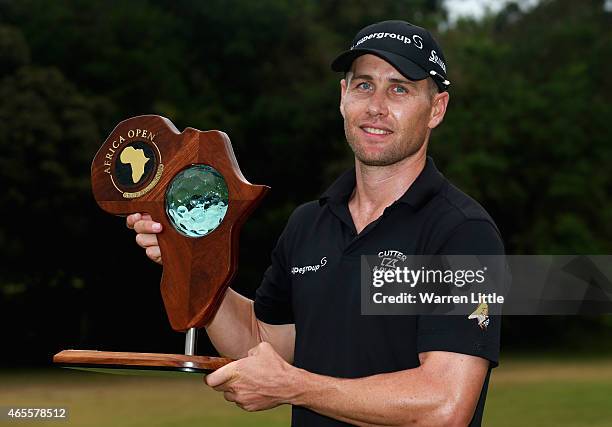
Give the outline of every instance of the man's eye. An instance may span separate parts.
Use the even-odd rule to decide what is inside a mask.
[[[358,83],[357,88],[365,90],[370,90],[371,88],[371,84],[367,82],[363,82],[359,84]]]
[[[403,94],[408,92],[407,89],[402,86],[395,86],[393,89],[395,93]]]

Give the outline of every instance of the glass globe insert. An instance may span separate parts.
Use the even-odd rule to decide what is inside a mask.
[[[227,211],[229,200],[228,188],[222,175],[209,165],[193,165],[177,174],[173,179],[167,189],[165,200],[166,212],[171,223],[178,232],[188,237],[203,237],[215,230],[221,223]]]

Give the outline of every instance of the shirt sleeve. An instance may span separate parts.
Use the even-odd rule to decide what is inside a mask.
[[[417,352],[444,351],[466,354],[481,357],[490,361],[491,368],[498,365],[500,342],[501,316],[490,315],[488,323],[485,327],[479,326],[476,319],[468,319],[468,316],[458,315],[420,315],[418,319],[417,334]],[[495,226],[486,220],[472,220],[459,225],[440,249],[439,255],[504,255],[504,247],[500,236]]]
[[[262,321],[269,324],[287,324],[294,323],[294,318],[292,306],[291,285],[288,269],[290,228],[291,228],[291,218],[278,240],[276,245],[271,254],[271,264],[265,272],[262,282],[256,292],[254,304],[254,310],[257,318]]]

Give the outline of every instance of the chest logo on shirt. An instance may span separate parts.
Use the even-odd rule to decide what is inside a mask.
[[[380,265],[374,267],[374,271],[378,270],[382,270],[393,269],[399,268],[398,262],[405,262],[407,258],[405,254],[400,251],[394,250],[383,250],[377,254],[379,259],[381,259]]]
[[[316,272],[327,264],[327,257],[325,256],[320,259],[319,264],[313,265],[308,265],[299,267],[295,266],[291,268],[291,274],[295,275],[296,274],[304,274],[308,272]]]

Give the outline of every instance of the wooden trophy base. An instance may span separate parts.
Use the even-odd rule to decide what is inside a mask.
[[[70,367],[127,369],[157,370],[205,373],[209,373],[233,361],[229,358],[176,354],[150,353],[115,352],[88,350],[64,350],[53,356],[53,363],[60,365]]]

